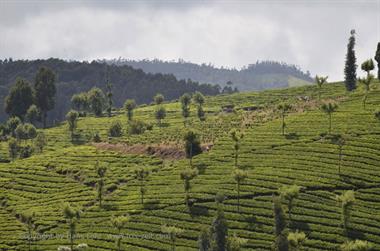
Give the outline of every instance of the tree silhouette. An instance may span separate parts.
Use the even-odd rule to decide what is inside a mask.
[[[328,115],[329,119],[329,134],[331,134],[332,126],[332,115],[338,108],[338,106],[336,104],[332,103],[326,103],[321,106],[321,110]]]
[[[30,106],[27,111],[26,116],[27,122],[28,120],[31,124],[35,124],[36,121],[39,120],[40,116],[39,111],[36,105],[35,106],[34,104]]]
[[[184,117],[184,124],[186,127],[188,117],[190,116],[190,112],[191,96],[187,93],[186,93],[182,95],[179,100],[180,100],[182,112],[182,116]]]
[[[143,206],[144,202],[144,196],[146,192],[145,184],[145,180],[146,180],[150,173],[146,168],[140,167],[135,170],[135,177],[139,182],[140,187],[141,203]]]
[[[186,157],[190,160],[189,161],[190,166],[192,166],[192,160],[193,156],[194,156],[201,153],[202,151],[199,139],[197,134],[193,131],[190,130],[186,132],[183,139],[184,139],[184,145]]]
[[[162,120],[165,119],[166,115],[166,110],[163,106],[159,106],[155,111],[155,117],[158,122],[158,123],[161,128],[162,122]]]
[[[369,90],[370,92],[370,87],[371,83],[374,78],[374,77],[371,73],[370,75],[370,71],[374,69],[374,65],[372,59],[369,59],[362,63],[361,68],[361,69],[367,73],[366,78],[360,78],[358,79],[359,83],[363,84],[365,89],[365,93],[363,99],[363,108],[366,109],[366,103],[368,96]]]
[[[63,207],[63,214],[65,219],[69,226],[69,230],[70,244],[71,250],[73,250],[74,244],[74,239],[76,232],[76,225],[80,218],[80,214],[81,214],[80,210],[78,209],[73,208],[69,203],[65,203]]]
[[[42,132],[38,132],[36,138],[34,140],[34,144],[36,149],[37,149],[41,154],[43,150],[47,143],[47,140],[44,133]]]
[[[5,112],[10,116],[17,116],[23,120],[26,114],[28,109],[33,103],[33,93],[32,88],[29,83],[25,80],[17,77],[16,83],[10,88],[9,93],[5,98],[4,102],[5,108]]]
[[[233,177],[236,182],[237,186],[238,200],[238,213],[240,213],[240,186],[243,181],[248,177],[248,173],[245,171],[236,168],[233,172]]]
[[[280,104],[279,104],[277,108],[280,112],[282,120],[282,135],[285,135],[285,127],[286,129],[285,117],[287,113],[291,108],[291,105],[284,103]]]
[[[78,112],[71,110],[66,115],[66,119],[68,124],[68,128],[70,132],[71,140],[75,139],[74,138],[74,132],[77,126],[77,122],[78,118],[79,117]]]
[[[355,44],[355,30],[351,30],[350,35],[349,42],[347,46],[347,51],[345,65],[344,71],[345,77],[345,82],[346,90],[348,91],[352,91],[357,88],[356,87],[356,67],[357,69],[355,52],[354,48]]]
[[[214,251],[225,251],[226,249],[228,232],[228,228],[226,219],[222,207],[218,207],[217,212],[217,214],[212,223],[211,228],[211,250]]]
[[[199,251],[206,251],[210,250],[211,243],[211,235],[210,230],[206,227],[202,227],[200,233],[199,238],[198,236],[198,241]]]
[[[112,113],[113,100],[112,99],[113,95],[112,90],[112,84],[109,82],[107,82],[106,87],[107,90],[106,95],[108,103],[107,110],[108,117],[111,117]]]
[[[117,246],[117,250],[119,251],[123,250],[121,248],[121,241],[122,239],[121,230],[126,227],[127,223],[130,221],[130,217],[129,215],[125,215],[125,216],[114,217],[111,219],[111,223],[113,227],[117,229],[118,233],[116,244]]]
[[[378,71],[377,76],[377,77],[380,81],[380,42],[378,42],[377,47],[377,48],[376,52],[375,57],[374,57],[377,62]]]
[[[25,212],[20,215],[20,221],[24,224],[26,225],[28,233],[27,232],[28,248],[29,251],[31,250],[32,236],[32,232],[35,227],[34,221],[35,222],[34,218],[35,216],[34,212]]]
[[[104,180],[107,169],[105,166],[100,166],[98,161],[97,163],[96,161],[95,170],[96,168],[96,173],[98,177],[97,186],[97,195],[99,203],[99,207],[102,207],[102,203],[104,191],[105,184]]]
[[[136,104],[134,100],[133,99],[129,99],[125,101],[124,105],[124,109],[126,110],[128,121],[131,121],[133,117],[133,111],[136,107]]]
[[[55,98],[56,92],[55,79],[56,77],[54,72],[50,69],[45,67],[41,67],[38,71],[35,78],[34,90],[35,98],[35,103],[40,111],[42,116],[43,125],[44,129],[46,127],[47,113],[48,111],[53,109],[55,105]]]
[[[201,93],[197,91],[197,92],[194,93],[193,98],[194,102],[197,106],[197,115],[200,121],[204,121],[205,119],[205,113],[203,109],[203,105],[205,101],[205,98],[202,93]]]
[[[173,226],[162,225],[161,230],[164,234],[168,234],[172,244],[172,251],[175,251],[176,245],[176,241],[177,237],[183,233],[184,231],[183,229]]]
[[[355,196],[354,191],[350,190],[344,192],[340,195],[337,195],[336,198],[337,202],[340,203],[342,216],[342,225],[345,231],[347,231],[347,228],[349,223],[351,212],[351,210],[355,201]]]
[[[316,83],[318,87],[318,98],[320,102],[321,99],[321,94],[322,86],[326,83],[327,83],[328,76],[325,77],[316,75],[315,80]]]
[[[281,199],[286,201],[288,209],[288,218],[290,222],[292,220],[291,215],[292,217],[291,212],[293,208],[293,202],[297,197],[298,199],[299,193],[301,188],[300,187],[296,185],[291,185],[293,186],[284,186],[279,189],[279,192]]]
[[[188,208],[189,206],[189,191],[191,188],[191,180],[198,176],[198,170],[196,169],[191,168],[187,168],[180,172],[180,178],[183,180],[184,184],[185,198],[185,203]]]
[[[274,247],[273,249],[277,251],[288,251],[288,242],[287,237],[285,233],[285,229],[287,225],[286,219],[283,208],[281,204],[281,201],[279,197],[273,197],[273,205],[274,215],[275,225],[274,229],[275,237]]]
[[[101,116],[103,112],[105,100],[105,98],[104,94],[102,90],[96,87],[93,87],[87,94],[88,103],[91,110],[97,117]]]
[[[240,146],[240,143],[244,136],[245,135],[241,132],[234,129],[230,132],[230,134],[232,139],[234,143],[234,164],[235,168],[238,168],[238,158]]]
[[[343,148],[346,143],[346,140],[344,136],[340,135],[337,135],[333,137],[332,142],[338,146],[339,154],[339,158],[338,173],[340,176],[341,172],[341,168],[343,156]]]

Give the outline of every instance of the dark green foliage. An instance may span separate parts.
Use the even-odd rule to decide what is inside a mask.
[[[181,108],[182,110],[182,115],[184,118],[185,119],[184,124],[186,125],[187,118],[190,116],[190,110],[191,98],[190,94],[186,93],[180,97]]]
[[[377,118],[379,121],[380,123],[380,109],[376,111],[375,111],[374,115],[376,119]]]
[[[193,168],[187,168],[182,171],[181,170],[180,177],[184,182],[185,198],[185,203],[188,207],[189,205],[189,191],[191,187],[191,183],[190,185],[191,180],[198,176],[198,170]]]
[[[288,243],[287,236],[285,232],[287,224],[286,217],[281,203],[281,199],[278,197],[273,197],[273,201],[274,219],[275,223],[274,232],[275,235],[274,250],[279,251],[287,251],[288,249]]]
[[[99,163],[97,162],[95,167],[98,178],[97,185],[97,194],[99,203],[99,207],[102,207],[102,203],[104,191],[105,183],[104,178],[107,171],[107,168],[104,166],[99,165]]]
[[[155,111],[155,117],[157,120],[159,125],[161,126],[162,122],[162,121],[166,116],[166,110],[163,106],[159,106]]]
[[[86,113],[89,109],[90,106],[88,97],[88,93],[84,92],[82,93],[78,93],[73,95],[71,99],[72,106],[73,108],[81,113],[81,116],[86,114]]]
[[[377,47],[376,54],[375,52],[375,57],[374,57],[377,62],[378,73],[377,74],[377,78],[380,79],[380,42],[378,42]]]
[[[143,206],[144,200],[144,195],[146,194],[145,181],[149,175],[151,173],[146,168],[140,167],[135,170],[135,177],[138,182],[139,180],[140,191],[141,199],[141,203]]]
[[[19,154],[21,159],[27,158],[31,156],[32,156],[33,150],[33,148],[31,146],[27,145],[28,146],[23,146],[19,148]]]
[[[96,87],[94,87],[88,92],[87,96],[90,110],[94,113],[95,116],[101,116],[103,112],[105,100],[104,94],[102,90]]]
[[[190,163],[191,165],[192,157],[198,154],[202,153],[202,151],[199,138],[197,134],[193,131],[190,130],[186,132],[184,136],[184,145],[186,156],[186,157],[190,159]]]
[[[112,84],[108,82],[106,84],[107,94],[106,92],[107,101],[108,105],[107,103],[107,111],[108,117],[111,117],[112,113],[113,99],[112,100],[113,95],[112,90]]]
[[[55,76],[54,72],[50,69],[45,67],[41,67],[36,74],[34,87],[35,93],[35,103],[41,113],[44,129],[46,126],[47,112],[53,109],[55,105],[56,86],[55,85]]]
[[[17,117],[12,117],[8,119],[6,123],[6,127],[7,133],[13,136],[14,138],[15,136],[15,129],[16,129],[18,125],[22,123],[20,119]]]
[[[32,105],[33,101],[33,95],[32,88],[29,83],[25,80],[20,78],[18,78],[15,83],[11,88],[8,95],[5,99],[5,112],[11,116],[17,116],[23,119],[27,112],[28,108]]]
[[[285,135],[285,127],[286,129],[285,117],[287,113],[287,112],[291,110],[291,105],[284,103],[280,104],[279,104],[277,108],[280,112],[282,120],[282,128],[281,126],[282,131],[282,135]]]
[[[240,146],[240,143],[244,136],[244,134],[239,131],[238,131],[234,129],[230,133],[232,139],[234,143],[234,164],[235,168],[238,168],[238,158]]]
[[[159,105],[163,103],[164,101],[164,96],[162,94],[158,93],[154,96],[154,101],[156,105]]]
[[[356,69],[357,69],[355,52],[354,48],[355,44],[355,30],[351,30],[351,35],[349,39],[349,42],[347,46],[347,51],[345,65],[344,71],[345,75],[345,80],[346,90],[348,91],[352,91],[356,89],[356,82],[357,78],[356,73]]]
[[[362,70],[367,72],[367,76],[368,75],[370,74],[370,70],[371,72],[374,68],[374,64],[372,59],[369,59],[365,61],[361,64],[361,68]]]
[[[226,249],[227,240],[228,232],[228,228],[226,218],[225,218],[223,209],[220,207],[218,207],[217,214],[212,223],[211,230],[211,239],[212,237],[211,246],[211,250],[214,251],[225,251]]]
[[[199,251],[209,251],[210,249],[211,241],[211,237],[210,230],[208,228],[204,227],[201,230],[200,234],[198,238],[198,243]]]
[[[205,101],[205,98],[202,93],[198,92],[195,92],[193,96],[194,103],[197,105],[197,115],[200,121],[205,121],[205,113],[203,109],[203,105]]]
[[[248,173],[246,171],[236,168],[235,169],[233,172],[233,177],[237,185],[238,201],[238,213],[240,213],[240,186],[243,181],[248,177]]]
[[[34,145],[37,150],[41,153],[46,145],[47,143],[47,141],[44,133],[42,132],[38,132],[36,137],[34,141]]]
[[[124,108],[126,111],[127,117],[129,121],[132,121],[133,115],[133,111],[136,107],[136,104],[134,100],[133,99],[130,99],[126,100],[124,104]]]
[[[68,128],[71,134],[71,137],[73,141],[74,133],[74,132],[77,126],[77,122],[79,115],[77,111],[71,110],[66,115],[66,119],[68,124]]]
[[[17,141],[13,138],[10,138],[8,142],[8,145],[9,157],[13,160],[17,158],[19,150],[19,146]]]
[[[123,132],[122,127],[122,125],[120,121],[113,121],[110,127],[108,132],[109,136],[114,137],[121,137],[123,133],[122,130]]]
[[[93,142],[97,143],[101,142],[101,138],[99,132],[95,132],[93,135]]]
[[[74,244],[74,239],[76,232],[76,225],[80,218],[81,211],[78,209],[74,208],[68,203],[67,203],[63,205],[63,215],[69,227],[69,233],[68,235],[70,240],[70,244],[71,250],[73,250]]]
[[[131,134],[141,134],[145,132],[145,130],[148,130],[151,125],[148,124],[140,120],[131,120],[128,126],[128,133]]]

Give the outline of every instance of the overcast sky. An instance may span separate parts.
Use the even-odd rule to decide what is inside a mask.
[[[178,0],[166,1],[72,1],[0,0],[0,58],[29,59],[54,57],[77,60],[87,60],[107,58],[150,59],[157,58],[165,60],[182,59],[197,63],[211,63],[217,66],[240,67],[261,60],[276,60],[298,65],[314,74],[328,75],[333,81],[343,79],[344,58],[350,30],[355,28],[357,35],[357,43],[356,50],[359,63],[363,60],[374,56],[377,44],[380,40],[380,0],[358,0],[312,1],[308,0],[272,1],[182,1]]]

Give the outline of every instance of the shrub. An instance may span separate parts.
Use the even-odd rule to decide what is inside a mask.
[[[101,142],[101,138],[99,132],[95,132],[93,135],[93,142],[97,143]]]
[[[20,154],[20,158],[27,158],[31,156],[33,152],[33,150],[31,146],[23,146],[25,147],[21,147],[19,148]]]
[[[147,130],[149,126],[144,122],[139,120],[132,120],[130,122],[128,130],[129,134],[141,134],[145,132],[145,130]]]
[[[122,136],[122,126],[121,122],[117,121],[113,121],[109,129],[109,136],[114,137],[118,137]]]

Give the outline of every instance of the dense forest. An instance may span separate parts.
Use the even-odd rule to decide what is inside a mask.
[[[141,70],[137,70],[127,65],[119,66],[113,65],[109,65],[99,62],[89,62],[67,61],[52,58],[45,60],[19,60],[15,61],[11,59],[0,60],[0,99],[3,100],[8,93],[10,88],[15,82],[17,77],[25,78],[33,86],[36,73],[40,67],[44,66],[52,69],[56,76],[56,85],[57,91],[55,108],[49,112],[49,122],[58,121],[63,119],[66,113],[70,108],[70,100],[73,94],[89,90],[94,86],[105,90],[107,78],[112,84],[114,96],[114,105],[120,108],[127,98],[133,99],[139,104],[148,103],[152,102],[153,96],[159,92],[163,94],[167,100],[171,100],[176,99],[184,93],[198,91],[206,95],[214,95],[220,93],[220,87],[215,85],[197,83],[190,80],[179,80],[172,74],[159,74],[146,73]],[[3,109],[0,110],[0,120],[4,121],[7,117]]]
[[[308,70],[305,74],[298,66],[281,62],[269,61],[258,61],[239,70],[226,68],[218,68],[210,64],[203,64],[199,65],[182,60],[174,61],[164,61],[156,59],[152,60],[144,60],[138,61],[119,58],[100,62],[106,62],[110,64],[123,65],[129,65],[135,68],[141,69],[146,72],[153,73],[163,73],[172,74],[179,79],[191,79],[203,83],[211,83],[223,86],[230,81],[241,91],[266,89],[292,86],[294,79],[299,80],[303,83],[313,81]]]

